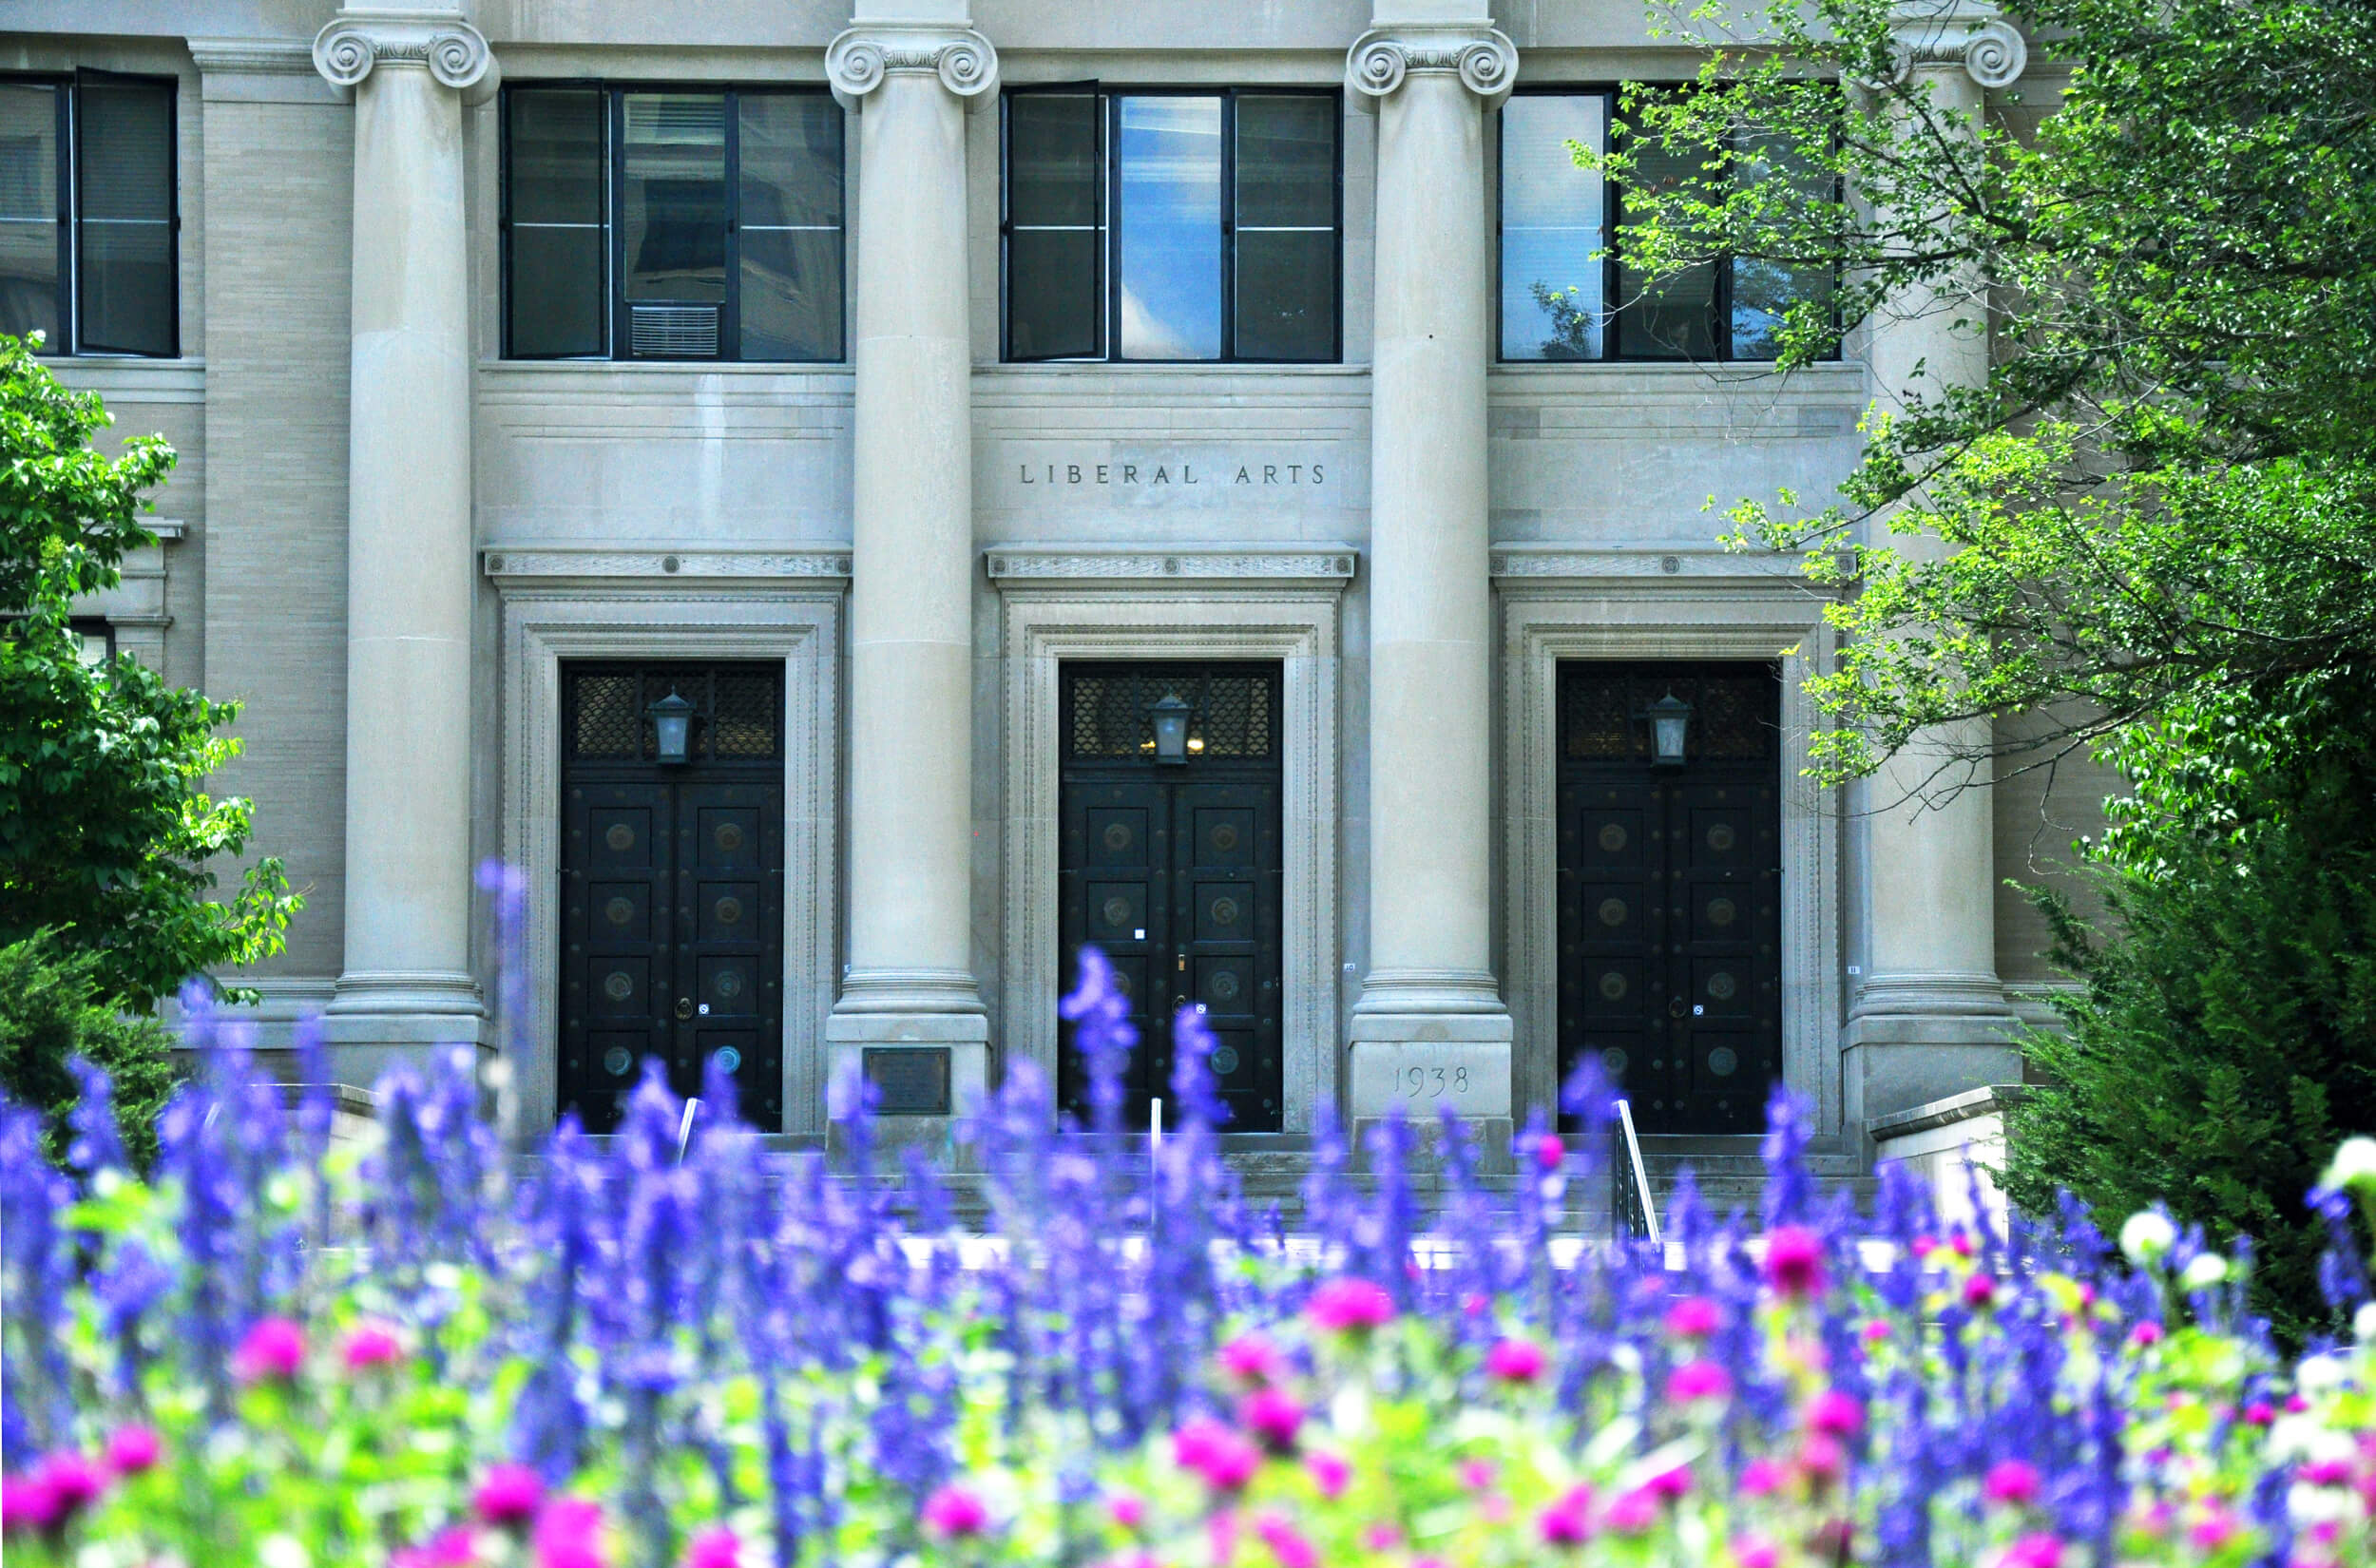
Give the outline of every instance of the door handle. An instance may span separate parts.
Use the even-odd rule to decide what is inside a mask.
[[[675,1017],[680,1021],[689,1020],[694,1016],[694,1005],[690,998],[679,998],[675,1004]]]
[[[1668,1007],[1670,1018],[1679,1020],[1686,1017],[1686,1003],[1680,995],[1670,997]]]

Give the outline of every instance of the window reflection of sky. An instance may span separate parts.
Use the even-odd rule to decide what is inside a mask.
[[[1545,95],[1513,96],[1503,108],[1502,354],[1507,359],[1598,357],[1603,351],[1603,272],[1592,253],[1603,243],[1604,204],[1601,178],[1576,164],[1569,142],[1600,148],[1605,134],[1606,101],[1601,95]]]
[[[1119,223],[1121,303],[1120,348],[1123,357],[1150,359],[1216,358],[1221,352],[1221,103],[1217,97],[1123,97],[1121,102],[1119,153],[1121,182]]]

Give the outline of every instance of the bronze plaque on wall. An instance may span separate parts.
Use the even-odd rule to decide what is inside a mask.
[[[877,1092],[876,1115],[884,1116],[945,1116],[950,1114],[950,1051],[946,1047],[870,1047],[863,1051],[863,1073]]]

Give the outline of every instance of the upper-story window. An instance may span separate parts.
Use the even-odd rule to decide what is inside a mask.
[[[1598,173],[1577,166],[1570,143],[1605,152],[1617,105],[1612,91],[1515,93],[1501,112],[1501,357],[1504,360],[1762,360],[1775,357],[1784,311],[1795,300],[1830,295],[1830,273],[1741,257],[1703,265],[1651,287],[1614,252],[1624,196]],[[1700,177],[1685,161],[1659,161],[1642,147],[1638,167],[1651,179],[1677,182]]]
[[[1012,91],[1006,100],[1005,357],[1015,360],[1327,362],[1340,358],[1341,236],[1340,105],[1335,92],[1264,89],[1137,92],[1069,86]]]
[[[844,357],[843,111],[822,91],[765,89],[696,91],[574,86],[508,87],[504,94],[504,353],[519,358],[586,357],[688,360],[830,361]]]
[[[179,354],[178,240],[175,175],[175,82],[86,71],[70,78],[0,77],[0,333],[46,335],[45,353],[175,356]]]

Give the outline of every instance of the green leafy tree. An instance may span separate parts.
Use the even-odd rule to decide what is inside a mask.
[[[192,976],[256,962],[281,949],[289,916],[300,907],[277,858],[250,864],[228,900],[214,899],[216,860],[242,854],[252,832],[250,802],[204,793],[205,776],[240,751],[238,741],[215,733],[239,708],[172,685],[127,655],[95,666],[85,662],[69,621],[73,597],[114,585],[125,551],[153,538],[139,525],[144,497],[169,472],[175,454],[161,437],[135,438],[112,460],[92,449],[91,437],[110,422],[96,395],[66,391],[34,357],[28,342],[0,335],[0,943],[21,942],[48,928],[61,951],[90,955],[86,977],[104,1002],[141,1011]]]
[[[0,1085],[16,1102],[42,1110],[50,1119],[49,1144],[52,1157],[63,1159],[69,1146],[66,1119],[81,1090],[67,1063],[78,1055],[108,1074],[120,1135],[136,1168],[148,1170],[157,1150],[156,1118],[179,1082],[167,1030],[155,1018],[124,1013],[99,994],[97,955],[89,952],[60,954],[52,932],[0,947]]]

